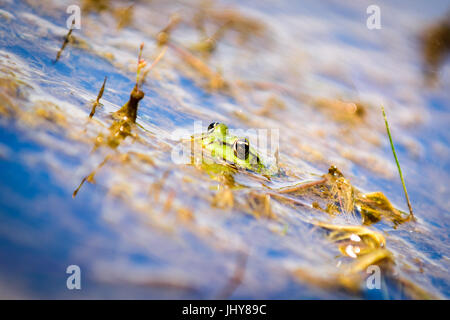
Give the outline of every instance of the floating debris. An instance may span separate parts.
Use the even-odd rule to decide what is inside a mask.
[[[333,231],[329,236],[331,240],[335,241],[344,239],[351,238],[353,234],[358,235],[361,239],[366,237],[371,240],[369,241],[377,247],[381,248],[385,247],[386,243],[384,236],[380,233],[372,230],[365,226],[353,225],[345,225],[331,224],[322,222],[318,222],[314,224],[320,227]]]
[[[278,189],[276,191],[281,194],[288,193],[293,193],[306,190],[314,186],[320,185],[326,182],[327,180],[326,178],[322,178],[322,179],[314,181],[308,182],[302,182],[295,185]]]
[[[216,299],[228,299],[242,282],[244,277],[246,267],[249,255],[247,251],[239,251],[237,258],[236,268],[234,273],[227,283],[217,296]]]
[[[133,21],[134,4],[132,4],[128,6],[115,9],[113,13],[116,18],[117,22],[117,29],[120,30],[130,25]]]
[[[147,64],[147,62],[142,59],[142,52],[144,47],[144,43],[140,44],[140,49],[138,59],[138,66],[136,74],[136,82],[134,87],[130,95],[129,101],[125,104],[119,110],[114,113],[114,117],[126,121],[136,122],[138,106],[139,102],[143,99],[145,94],[140,89],[145,78],[150,71],[161,59],[165,53],[165,49],[160,53],[153,63],[148,69],[143,71]]]
[[[175,44],[173,41],[167,43],[169,47],[173,49],[186,63],[208,80],[208,85],[210,89],[217,90],[227,88],[227,84],[220,73],[214,71],[204,62],[199,58],[195,56],[180,46]]]
[[[225,32],[228,28],[229,24],[230,23],[226,22],[216,30],[216,31],[212,36],[208,36],[206,35],[206,31],[202,28],[204,38],[199,42],[195,44],[190,47],[191,50],[196,51],[203,53],[205,58],[209,57],[209,56],[217,47],[217,45],[220,39],[224,36]]]
[[[279,98],[275,96],[270,96],[266,101],[261,109],[256,112],[256,114],[263,116],[267,116],[272,117],[278,112],[286,109],[286,104]]]
[[[404,222],[409,221],[411,216],[399,210],[394,207],[383,193],[379,192],[375,192],[371,193],[367,193],[358,195],[356,199],[356,204],[359,208],[362,218],[362,224],[369,225],[380,221],[383,217],[393,222],[395,226]]]
[[[95,183],[95,176],[98,170],[99,170],[110,160],[112,156],[111,155],[107,155],[104,160],[99,164],[95,170],[94,170],[88,175],[84,177],[79,185],[74,191],[72,195],[72,196],[74,199],[77,195],[79,191],[86,181],[90,183]]]
[[[129,122],[134,123],[136,122],[138,106],[139,102],[143,99],[145,95],[143,91],[139,90],[138,86],[136,85],[131,92],[129,100],[117,111],[114,113],[114,117],[118,119],[121,119],[125,121],[131,121]]]
[[[94,12],[99,13],[110,9],[111,5],[110,4],[110,0],[83,0],[82,3],[82,11],[85,12],[89,13],[90,12]]]
[[[248,206],[250,213],[254,216],[258,218],[262,217],[268,219],[275,219],[277,218],[276,214],[272,211],[271,202],[271,195],[267,193],[260,193],[252,191],[248,195]]]
[[[73,31],[73,29],[75,25],[75,20],[73,20],[72,23],[71,27],[68,32],[64,38],[63,43],[60,49],[57,53],[55,60],[54,59],[53,63],[56,64],[60,58],[63,51],[67,45],[71,40],[71,35]]]
[[[153,198],[155,202],[159,202],[160,198],[160,195],[166,181],[170,173],[169,171],[165,171],[160,179],[156,181],[150,186],[148,194],[153,197]]]
[[[245,15],[235,9],[216,7],[217,8],[209,7],[199,9],[194,18],[194,21],[198,29],[202,32],[204,23],[207,21],[219,26],[219,28],[224,28],[219,32],[223,33],[228,29],[233,31],[238,35],[237,40],[237,45],[242,45],[248,43],[250,39],[254,37],[263,38],[266,34],[267,26],[258,19]]]
[[[166,27],[165,27],[156,35],[158,45],[160,46],[164,46],[165,45],[169,42],[171,33],[181,21],[181,18],[179,14],[173,14],[170,18],[169,22]]]
[[[354,124],[358,124],[362,123],[365,117],[367,107],[363,103],[359,102],[347,102],[337,99],[330,99],[320,98],[313,101],[313,104],[320,110],[336,121],[349,123]]]
[[[234,204],[234,196],[232,190],[227,186],[219,186],[219,190],[217,192],[213,197],[211,205],[218,208],[225,209],[229,209],[233,208]]]
[[[167,46],[162,49],[162,50],[155,59],[151,66],[145,70],[144,70],[142,75],[141,84],[144,84],[148,74],[153,68],[164,56],[167,50]]]
[[[446,59],[450,54],[450,12],[448,12],[444,19],[426,29],[422,36],[422,47],[423,57],[426,65],[425,74],[427,80],[431,83],[435,82],[438,78],[438,73],[439,69]]]
[[[100,106],[100,100],[102,97],[104,92],[105,86],[107,80],[107,76],[105,76],[103,84],[98,94],[96,101],[93,103],[91,111],[89,115],[89,118],[92,118],[94,115],[97,107]]]

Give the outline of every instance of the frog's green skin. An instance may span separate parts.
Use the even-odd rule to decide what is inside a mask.
[[[235,153],[234,145],[237,140],[245,140],[245,138],[229,135],[227,126],[224,124],[217,124],[212,130],[202,135],[202,147],[207,150],[208,150],[212,157],[231,166],[237,168],[235,169],[247,170],[255,172],[265,176],[274,176],[278,171],[274,168],[265,164],[262,158],[258,153],[255,148],[249,145],[248,156],[246,159],[239,158]]]

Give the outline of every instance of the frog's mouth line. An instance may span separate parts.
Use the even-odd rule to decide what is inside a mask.
[[[260,174],[256,171],[246,168],[239,167],[235,164],[225,159],[220,159],[221,162],[223,162],[223,165],[227,166],[239,172],[245,172],[245,174],[248,174],[255,178],[257,178]],[[267,179],[269,180],[271,179],[264,175],[261,176],[263,176]]]

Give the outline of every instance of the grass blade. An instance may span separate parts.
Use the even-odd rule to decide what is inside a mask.
[[[395,149],[390,131],[385,111],[383,106],[381,106],[382,111],[386,127],[387,132],[389,139],[393,155],[394,156],[397,167],[404,191],[411,218],[415,217],[414,216],[412,208],[407,191],[403,176],[399,162],[396,154]]]

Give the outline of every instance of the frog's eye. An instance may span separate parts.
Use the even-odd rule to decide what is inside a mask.
[[[213,132],[215,128],[219,123],[217,122],[212,122],[208,127],[207,132],[208,130],[208,134],[209,133]]]
[[[239,139],[234,142],[233,147],[234,152],[235,156],[242,160],[246,160],[249,156],[249,143],[247,139]]]

